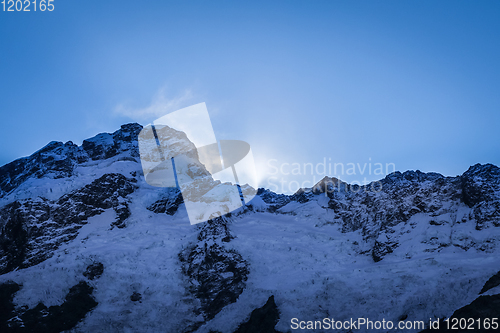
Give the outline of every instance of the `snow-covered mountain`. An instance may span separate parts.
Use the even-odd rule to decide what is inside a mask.
[[[142,126],[128,123],[112,134],[104,133],[84,141],[80,147],[72,143],[53,142],[28,157],[0,167],[0,332],[184,332],[295,332],[293,321],[322,321],[324,317],[342,321],[364,318],[374,321],[425,321],[460,316],[465,318],[500,317],[500,220],[500,169],[493,165],[474,165],[461,176],[451,177],[417,171],[396,172],[373,184],[358,187],[327,176],[311,189],[300,190],[294,195],[277,194],[260,188],[257,196],[244,207],[234,212],[198,225],[190,225],[181,194],[177,189],[152,187],[144,181],[137,141]],[[177,135],[176,145],[193,146],[185,136]],[[192,172],[207,173],[201,165]],[[313,332],[333,331],[316,327]]]

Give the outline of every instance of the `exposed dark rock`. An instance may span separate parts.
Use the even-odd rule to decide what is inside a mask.
[[[71,175],[76,164],[86,161],[87,157],[82,152],[79,147],[70,142],[64,144],[60,142],[53,141],[41,149],[30,156],[19,159],[0,167],[0,198],[12,190],[16,188],[30,177],[39,178],[46,176],[53,178],[59,178],[68,177]]]
[[[279,209],[292,201],[305,203],[320,195],[327,195],[329,200],[325,208],[333,210],[335,214],[333,220],[341,225],[341,231],[345,233],[360,230],[365,243],[372,247],[370,251],[363,250],[359,253],[370,253],[375,261],[380,261],[398,247],[398,238],[402,232],[401,224],[405,225],[406,232],[416,226],[407,224],[414,215],[421,213],[431,217],[429,224],[437,227],[459,223],[476,223],[476,229],[481,230],[490,227],[500,227],[500,168],[490,164],[483,165],[477,164],[459,177],[445,177],[436,173],[424,173],[420,171],[393,172],[380,181],[361,186],[352,186],[335,178],[325,177],[310,189],[301,189],[293,195],[278,194],[266,189],[259,189],[258,194],[267,205],[267,212],[280,213]],[[473,248],[480,251],[493,251],[496,245],[490,238],[480,242],[462,237],[461,238],[433,239],[423,240],[429,252],[439,251],[451,245],[467,250]],[[456,220],[456,209],[465,202],[473,208],[471,213]]]
[[[296,201],[300,203],[305,203],[311,200],[312,197],[314,196],[312,192],[307,192],[303,191],[305,190],[299,189],[296,193],[291,196],[290,197],[291,200]]]
[[[278,194],[271,191],[267,189],[262,188],[258,188],[257,194],[261,197],[263,201],[269,205],[269,209],[272,209],[272,212],[284,206],[290,202],[291,201],[290,196],[283,194]]]
[[[210,220],[206,222],[208,223],[204,223],[200,230],[197,238],[199,242],[204,242],[208,240],[221,240],[225,238],[232,238],[228,228],[228,218],[225,216]]]
[[[21,206],[19,202],[15,202],[12,204],[7,206],[2,212],[0,216],[10,216],[1,226],[0,241],[0,274],[10,271],[22,265],[26,256],[28,241],[28,233],[24,224],[23,216],[19,209]]]
[[[481,296],[475,300],[470,304],[454,312],[451,318],[475,318],[473,319],[497,318],[500,313],[500,293],[499,295],[487,296]]]
[[[392,252],[398,246],[397,235],[393,235],[395,226],[402,224],[407,224],[411,217],[418,213],[435,214],[442,209],[443,202],[452,202],[457,206],[461,201],[461,178],[445,177],[435,173],[423,173],[419,171],[408,171],[403,173],[395,172],[376,182],[355,189],[348,186],[338,186],[332,187],[333,191],[328,193],[330,200],[327,208],[334,210],[337,220],[342,220],[342,232],[361,230],[364,240],[369,244],[373,244],[371,253],[374,260],[379,261]],[[435,244],[435,250],[439,250],[441,244]],[[439,221],[440,225],[445,221]]]
[[[102,133],[90,139],[83,141],[82,148],[91,159],[94,160],[106,159],[114,156],[126,150],[130,151],[131,157],[139,157],[137,138],[138,134],[142,130],[142,126],[135,123],[123,125],[119,128],[121,129],[111,134],[107,133]]]
[[[247,265],[239,253],[233,250],[229,250],[224,247],[222,239],[230,236],[227,226],[228,221],[226,217],[220,217],[209,221],[201,226],[198,238],[199,242],[179,254],[184,273],[194,282],[191,287],[191,292],[201,301],[201,307],[199,311],[207,321],[212,319],[222,308],[231,303],[235,302],[244,289],[248,273]]]
[[[130,297],[131,301],[135,302],[140,301],[141,301],[142,297],[142,295],[141,294],[137,292],[133,292],[133,293]]]
[[[177,189],[173,189],[168,191],[166,197],[155,202],[147,208],[149,210],[159,214],[161,213],[165,213],[169,215],[174,215],[177,211],[179,207],[183,202],[182,193]]]
[[[326,177],[310,189],[301,189],[291,196],[277,194],[265,189],[259,189],[258,194],[267,205],[267,212],[278,212],[280,208],[292,201],[303,203],[310,201],[315,195],[327,195],[329,199],[327,207],[335,212],[334,221],[341,221],[341,230],[346,233],[361,230],[365,242],[372,245],[371,253],[375,261],[381,260],[398,246],[398,235],[394,235],[396,225],[405,224],[415,215],[421,213],[436,217],[428,222],[437,227],[441,225],[474,221],[478,230],[489,227],[500,226],[500,169],[494,165],[477,165],[470,168],[464,175],[457,177],[445,177],[436,173],[425,173],[418,171],[394,172],[379,181],[364,186],[352,186],[334,178]],[[483,251],[491,251],[494,245],[488,239],[480,243],[465,239],[427,240],[428,251],[440,251],[444,246],[455,245],[466,250],[473,248]],[[462,200],[473,207],[472,214],[457,221],[453,218],[454,208],[461,204]],[[444,208],[443,203],[452,203],[451,208]],[[442,214],[447,218],[438,218]]]
[[[500,223],[500,168],[491,164],[480,165],[482,164],[476,164],[468,169],[461,177],[462,181],[462,198],[463,202],[473,209],[473,215],[476,222],[476,229],[481,230],[490,226],[499,227]]]
[[[498,331],[499,327],[495,329],[491,325],[489,329],[485,329],[484,323],[486,319],[490,324],[492,323],[491,318],[499,318],[500,310],[500,294],[497,295],[489,296],[481,296],[468,305],[459,309],[453,313],[449,320],[449,330],[446,322],[440,319],[439,329],[427,329],[421,332],[423,333],[440,332],[461,332],[465,331],[478,332],[491,332]],[[472,324],[471,329],[461,329],[460,324],[456,325],[454,329],[452,329],[452,325],[456,322],[452,319],[464,319],[467,324],[467,328],[469,328],[469,324]],[[479,327],[477,320],[479,320],[481,324]]]
[[[116,219],[111,225],[119,228],[123,228],[127,226],[125,222],[128,217],[130,217],[131,213],[128,206],[127,202],[119,202],[119,204],[118,205],[114,207],[114,209],[116,213]]]
[[[20,288],[18,284],[12,281],[8,281],[0,285],[0,332],[7,332],[8,328],[7,322],[15,308],[13,303],[13,299],[15,294]]]
[[[496,287],[500,285],[500,270],[499,272],[492,276],[485,284],[480,292],[480,294],[482,294],[491,289]]]
[[[328,193],[333,193],[334,191],[346,186],[347,184],[334,177],[330,177],[326,176],[324,178],[312,187],[311,192],[316,195],[325,193],[330,194]]]
[[[78,146],[69,141],[65,143],[53,141],[38,151],[27,157],[19,159],[0,167],[0,198],[16,188],[30,178],[40,178],[44,177],[53,178],[62,178],[72,176],[75,167],[90,160],[104,159],[112,157],[122,152],[128,151],[131,157],[139,157],[137,137],[143,126],[134,123],[132,124],[121,125],[121,129],[111,134],[103,133],[96,136],[83,142],[82,146]]]
[[[239,326],[235,333],[252,333],[256,332],[263,333],[280,333],[274,329],[279,320],[279,311],[276,305],[274,300],[274,296],[270,296],[268,300],[264,306],[260,308],[253,310],[248,321],[244,323]]]
[[[393,252],[394,248],[397,247],[397,243],[383,243],[376,241],[374,246],[372,250],[372,257],[375,262],[378,262],[382,260],[384,256],[388,254]]]
[[[462,182],[462,199],[470,208],[477,204],[490,199],[494,195],[494,190],[498,185],[500,178],[500,168],[491,164],[480,165],[482,164],[477,164],[472,166],[461,176]]]
[[[103,273],[104,269],[104,265],[101,263],[95,263],[91,264],[87,267],[85,272],[83,272],[83,275],[88,278],[88,279],[93,280],[100,277]]]
[[[31,309],[26,310],[22,308],[16,311],[12,306],[8,305],[7,312],[1,312],[0,319],[11,318],[0,322],[0,327],[3,328],[2,332],[12,332],[21,333],[25,332],[56,333],[72,329],[90,311],[98,304],[91,295],[93,288],[89,286],[86,282],[82,281],[70,289],[68,294],[66,295],[64,303],[60,305],[47,307],[42,302]],[[15,288],[10,287],[8,292],[17,291]],[[13,295],[11,293],[10,301]],[[2,289],[0,286],[0,294]]]
[[[122,202],[125,197],[133,192],[136,187],[134,184],[136,180],[132,178],[130,179],[120,174],[111,173],[106,174],[80,189],[63,196],[56,202],[57,207],[52,214],[53,219],[61,224],[76,223],[80,223],[88,218],[102,213],[105,209],[114,208],[120,212],[120,210],[128,210],[128,207],[123,208]]]
[[[136,189],[135,179],[126,177],[120,174],[106,174],[91,183],[62,197],[54,202],[41,198],[28,199],[14,202],[0,209],[0,275],[17,268],[25,268],[39,263],[50,257],[54,251],[63,243],[74,239],[78,234],[78,230],[85,224],[90,217],[101,214],[106,209],[113,208],[117,214],[117,220],[109,222],[120,227],[125,226],[124,221],[130,214],[126,200],[126,197]]]

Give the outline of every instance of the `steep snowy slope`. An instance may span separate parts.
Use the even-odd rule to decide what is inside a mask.
[[[360,188],[328,176],[311,189],[301,190],[290,196],[259,189],[257,196],[245,207],[225,216],[197,225],[190,225],[181,194],[177,189],[152,187],[145,182],[139,158],[137,137],[143,126],[129,123],[113,134],[100,134],[79,146],[54,142],[28,157],[0,167],[0,282],[1,330],[14,332],[71,330],[78,332],[241,332],[260,330],[290,332],[292,320],[354,319],[424,321],[447,317],[475,300],[481,291],[486,296],[500,294],[500,288],[493,277],[500,269],[500,169],[492,165],[474,165],[461,176],[451,177],[416,171],[396,172],[375,183]],[[176,136],[178,145],[192,145],[185,137]],[[54,328],[46,318],[66,324]]]

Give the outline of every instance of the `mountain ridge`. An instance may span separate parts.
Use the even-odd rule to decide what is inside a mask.
[[[475,164],[456,178],[417,171],[394,172],[380,180],[381,188],[349,184],[335,178],[326,177],[309,189],[302,189],[291,195],[280,194],[261,188],[247,205],[225,216],[194,226],[189,225],[181,194],[177,189],[151,187],[144,181],[136,138],[142,128],[140,124],[126,124],[113,133],[101,133],[77,146],[72,143],[52,142],[33,154],[0,167],[0,282],[11,280],[23,286],[15,294],[11,318],[31,318],[23,308],[41,302],[47,306],[63,304],[65,292],[82,282],[91,286],[90,291],[98,304],[76,327],[77,331],[101,331],[145,327],[176,332],[233,332],[272,296],[279,313],[276,330],[289,331],[290,318],[302,315],[315,319],[331,316],[347,319],[356,315],[348,306],[365,316],[380,317],[376,304],[382,301],[386,308],[384,316],[395,321],[404,316],[410,319],[441,318],[474,301],[483,286],[500,266],[500,168],[491,164]],[[85,268],[96,262],[105,267],[102,276],[94,280],[82,278]],[[169,310],[178,318],[158,319],[159,306]],[[490,296],[500,292],[497,285],[487,292]],[[19,329],[21,323],[11,322],[11,330]],[[143,322],[154,315],[158,322]],[[272,319],[276,316],[276,308],[272,307]],[[106,290],[117,292],[118,298]],[[418,300],[426,298],[425,306]]]

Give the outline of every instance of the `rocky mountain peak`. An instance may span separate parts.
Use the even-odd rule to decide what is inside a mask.
[[[500,168],[491,164],[477,164],[470,167],[461,177],[462,181],[463,201],[470,207],[471,207],[484,201],[489,201],[500,198]]]
[[[83,331],[141,331],[198,332],[288,331],[291,313],[310,318],[329,318],[333,313],[341,320],[363,313],[373,319],[380,315],[380,308],[395,309],[383,315],[396,322],[401,318],[415,320],[447,317],[456,309],[472,301],[478,292],[499,293],[497,279],[491,276],[498,271],[500,247],[500,168],[490,164],[472,166],[464,174],[454,177],[416,171],[395,172],[376,182],[362,186],[349,184],[335,177],[325,177],[311,188],[303,189],[292,195],[280,194],[261,188],[253,199],[230,213],[195,226],[190,225],[184,195],[188,189],[152,187],[143,176],[138,140],[143,128],[140,124],[126,124],[113,133],[102,133],[84,141],[82,146],[54,141],[31,155],[0,167],[0,278],[17,284],[0,283],[0,289],[7,288],[7,310],[0,321],[0,327],[16,331],[20,327],[42,328],[49,320],[55,322],[69,301],[63,302],[66,293],[74,294],[74,286],[80,286],[89,306],[67,327]],[[157,137],[176,161],[176,167],[195,180],[204,178],[204,167],[190,162],[198,159],[196,150],[183,132],[157,127]],[[150,138],[144,150],[152,163],[156,161],[157,141]],[[187,159],[173,157],[187,149]],[[192,182],[203,190],[205,183]],[[92,303],[94,292],[99,302]]]
[[[331,192],[335,189],[340,189],[342,186],[345,187],[346,183],[342,181],[335,177],[331,177],[325,176],[325,177],[312,187],[311,192],[314,194],[319,194],[327,192]]]
[[[139,157],[137,138],[142,128],[142,126],[136,123],[121,125],[121,128],[113,133],[101,133],[89,139],[84,140],[82,144],[82,148],[90,159],[97,160],[106,159],[117,155],[123,152],[128,152],[131,157]]]
[[[128,158],[136,161],[139,156],[137,138],[142,126],[136,123],[121,125],[121,128],[113,133],[102,133],[83,141],[83,145],[79,146],[70,141],[64,143],[57,141],[53,141],[31,155],[30,156],[21,158],[0,167],[0,199],[4,196],[15,189],[30,178],[40,178],[45,177],[54,179],[71,177],[76,166],[92,161],[109,159],[123,153],[123,158]]]

